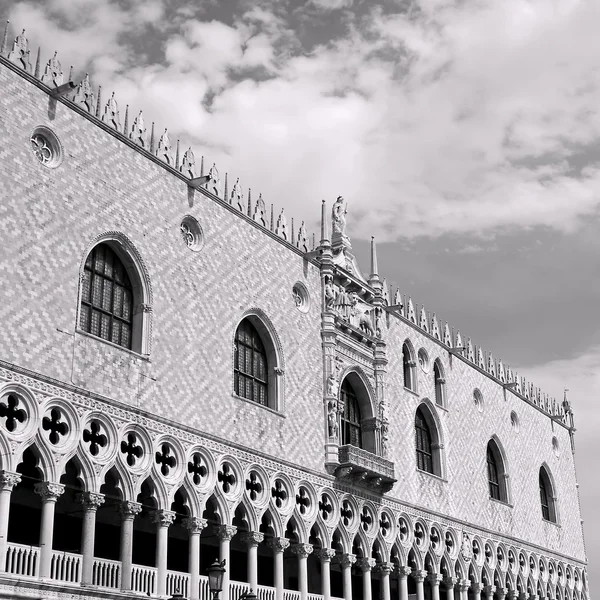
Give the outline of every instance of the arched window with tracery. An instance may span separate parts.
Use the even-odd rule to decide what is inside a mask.
[[[435,389],[435,401],[438,406],[446,407],[446,382],[443,369],[438,358],[434,362],[433,372]]]
[[[488,489],[490,498],[498,501],[508,503],[507,475],[504,460],[499,445],[495,439],[491,439],[488,443],[486,453]]]
[[[490,444],[488,442],[487,453],[487,470],[488,482],[490,497],[496,500],[501,500],[500,489],[500,485],[497,461]]]
[[[343,412],[341,416],[341,441],[342,445],[352,445],[362,448],[361,414],[359,402],[356,394],[347,377],[342,383],[340,390],[340,397],[343,407]]]
[[[417,468],[428,473],[434,473],[434,469],[432,445],[432,438],[429,425],[421,409],[417,409],[415,417],[416,449]]]
[[[267,354],[262,340],[256,328],[249,319],[245,318],[241,322],[236,330],[235,339],[234,384],[234,392],[239,396],[258,403],[267,406],[269,397],[268,390],[269,383],[268,378],[268,363]]]
[[[128,349],[132,349],[133,305],[134,298],[132,285],[126,269],[122,261],[107,243],[101,243],[94,247],[87,257],[84,268],[82,281],[79,326],[83,331]]]
[[[541,466],[539,473],[539,484],[540,500],[543,519],[554,523],[558,520],[556,518],[555,501],[553,487],[548,473],[545,467]]]
[[[416,363],[413,350],[407,342],[405,342],[402,347],[403,365],[404,387],[412,391],[416,391]]]

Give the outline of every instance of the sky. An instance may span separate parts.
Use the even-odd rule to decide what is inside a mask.
[[[114,91],[123,118],[126,103],[131,106],[130,119],[142,108],[148,130],[152,122],[211,163],[263,199],[318,234],[321,198],[331,203],[341,193],[348,201],[348,226],[354,249],[366,270],[370,236],[377,239],[380,273],[400,289],[558,399],[568,387],[577,427],[576,458],[592,592],[600,587],[600,552],[599,479],[594,477],[599,452],[600,320],[596,320],[600,298],[600,75],[600,2],[585,0],[42,0],[0,0],[0,18],[10,18],[13,36],[24,27],[35,54],[40,43],[44,63],[56,50],[66,75],[73,64],[75,81],[89,71],[93,85],[101,85],[104,100]]]

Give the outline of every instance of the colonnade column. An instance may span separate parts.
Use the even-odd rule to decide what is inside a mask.
[[[82,505],[83,509],[82,538],[81,544],[82,552],[82,566],[81,583],[84,585],[93,585],[93,574],[94,552],[95,539],[96,517],[97,510],[104,502],[104,495],[92,492],[83,492],[77,496],[77,501]]]
[[[485,600],[493,600],[494,592],[495,594],[496,587],[492,585],[488,585],[483,588],[483,592],[485,596]]]
[[[357,565],[361,571],[362,575],[363,596],[363,600],[372,600],[371,572],[376,563],[375,559],[367,557],[362,557],[357,560]]]
[[[274,537],[269,540],[269,546],[273,549],[274,571],[275,600],[283,600],[284,580],[284,567],[283,556],[284,550],[290,546],[290,541],[284,537]]]
[[[423,584],[426,576],[428,575],[427,571],[421,570],[416,570],[412,576],[416,584],[416,600],[424,600],[424,588]]]
[[[55,510],[55,505],[58,498],[64,492],[65,486],[59,483],[47,482],[40,482],[35,484],[34,489],[37,494],[41,496],[42,500],[42,508],[40,538],[40,543],[39,576],[47,579],[50,575],[51,560],[52,556],[53,532]]]
[[[356,561],[356,555],[349,553],[343,553],[340,558],[340,564],[342,568],[343,582],[343,592],[344,600],[352,600],[352,587],[351,570],[352,566]]]
[[[292,548],[292,552],[297,556],[298,562],[298,574],[300,598],[302,600],[308,600],[308,583],[307,560],[308,556],[313,552],[313,548],[312,544],[304,543],[297,543]]]
[[[188,531],[189,538],[188,547],[188,570],[190,574],[190,600],[199,600],[200,564],[200,536],[202,531],[207,525],[207,520],[200,517],[188,517],[183,520],[183,524]]]
[[[500,600],[505,600],[508,591],[507,589],[503,587],[498,587],[500,588],[496,588],[497,599]]]
[[[251,531],[252,532],[243,532],[241,540],[246,543],[248,547],[247,560],[247,574],[249,585],[252,591],[257,595],[258,589],[257,575],[258,573],[258,546],[264,539],[264,533]]]
[[[432,573],[427,576],[427,578],[430,584],[432,593],[432,600],[440,600],[440,592],[439,587],[440,583],[443,579],[442,575],[436,573]]]
[[[335,557],[335,550],[328,548],[321,548],[316,551],[315,554],[320,561],[321,565],[321,595],[323,596],[323,600],[331,600],[331,572],[330,568],[331,564],[331,559]]]
[[[408,600],[408,588],[407,577],[411,574],[412,570],[409,566],[399,566],[398,569],[399,576],[398,595],[398,600]]]
[[[220,525],[216,527],[216,533],[219,540],[219,560],[221,561],[226,560],[226,569],[223,577],[222,588],[222,600],[229,600],[229,585],[231,565],[230,564],[230,542],[237,532],[237,527],[232,525]]]
[[[482,592],[484,588],[483,584],[479,583],[473,583],[471,586],[474,596],[474,600],[482,600],[481,597]]]
[[[445,586],[446,594],[446,600],[454,600],[454,587],[458,581],[458,578],[452,577],[446,577],[443,581]]]
[[[383,562],[378,564],[377,569],[379,571],[381,578],[381,596],[382,600],[391,600],[390,585],[390,579],[389,581],[390,574],[393,570],[395,564],[388,562]]]
[[[0,573],[5,570],[7,546],[8,541],[7,537],[9,521],[10,503],[11,494],[13,489],[21,480],[21,475],[17,473],[13,473],[3,470],[0,473]]]
[[[131,590],[132,569],[133,527],[135,517],[141,512],[142,508],[140,503],[129,501],[124,501],[119,506],[119,512],[121,516],[120,560],[121,562],[121,590],[126,591]]]
[[[460,600],[468,600],[468,591],[470,587],[471,583],[470,580],[466,579],[465,580],[461,580],[459,583],[459,588]]]
[[[166,595],[167,577],[168,536],[169,528],[175,520],[176,513],[168,510],[160,509],[152,512],[152,519],[157,527],[157,537],[155,561],[157,572],[157,581],[156,594],[160,597]]]

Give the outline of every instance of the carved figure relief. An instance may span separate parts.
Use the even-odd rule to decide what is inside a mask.
[[[50,59],[46,65],[44,73],[41,78],[41,81],[47,85],[57,87],[63,83],[63,73],[61,65],[57,58],[57,53],[55,52],[54,56]]]
[[[338,196],[333,206],[332,211],[332,224],[333,232],[341,234],[343,236],[345,235],[346,225],[347,204],[345,200],[342,196]]]
[[[326,309],[330,309],[335,301],[337,294],[336,288],[333,283],[333,278],[330,276],[326,276],[325,279],[324,293],[325,297],[325,305]]]
[[[330,399],[328,402],[328,433],[329,437],[333,438],[337,438],[339,433],[338,418],[338,404],[337,399]]]
[[[32,66],[30,62],[30,52],[27,38],[25,36],[25,30],[23,30],[21,34],[16,37],[14,41],[12,50],[8,56],[8,60],[19,66],[21,68],[30,73],[32,72]]]
[[[88,73],[85,77],[79,84],[73,98],[73,102],[81,106],[91,113],[95,110],[95,99]]]
[[[113,94],[106,104],[103,116],[102,117],[102,121],[112,126],[115,130],[120,131],[121,127],[118,106]]]

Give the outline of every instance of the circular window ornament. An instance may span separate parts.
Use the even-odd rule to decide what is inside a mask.
[[[475,389],[473,395],[473,400],[476,408],[479,413],[483,413],[483,398],[481,392],[477,389]]]
[[[40,163],[49,168],[55,168],[61,164],[63,157],[63,152],[61,143],[55,133],[47,127],[40,126],[35,128],[30,137],[30,148],[34,155]]]
[[[519,433],[520,429],[520,422],[516,412],[512,411],[510,417],[512,429],[516,432],[514,433]]]
[[[553,451],[556,457],[559,457],[560,453],[560,449],[558,440],[556,436],[553,436],[552,441],[552,445]]]
[[[184,242],[191,251],[198,252],[204,247],[204,236],[203,231],[198,221],[193,217],[188,215],[183,218],[180,227],[180,232]]]
[[[310,307],[310,297],[307,289],[305,285],[301,282],[297,282],[293,285],[292,292],[292,296],[294,300],[295,305],[298,310],[303,313],[307,313]]]
[[[425,349],[421,348],[418,352],[418,361],[419,365],[424,373],[428,373],[430,369],[429,357]]]

